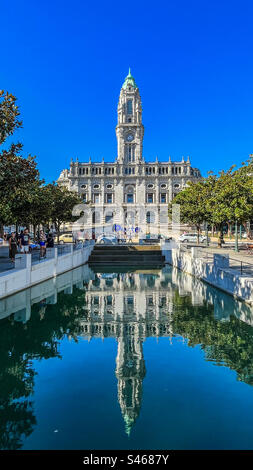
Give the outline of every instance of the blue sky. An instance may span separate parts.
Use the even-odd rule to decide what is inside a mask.
[[[0,77],[0,89],[8,90],[18,97],[23,119],[23,129],[17,132],[12,140],[21,140],[24,144],[24,152],[36,155],[41,174],[48,182],[56,179],[62,169],[68,167],[71,156],[85,162],[90,157],[95,161],[115,159],[117,151],[115,129],[117,118],[117,105],[120,89],[130,66],[140,91],[143,105],[144,143],[144,155],[146,159],[168,160],[169,154],[175,161],[189,155],[194,166],[199,167],[204,176],[208,170],[216,171],[244,161],[253,150],[253,42],[252,27],[253,1],[214,0],[210,1],[188,0],[125,1],[45,0],[0,0],[1,22],[0,34],[1,48]]]

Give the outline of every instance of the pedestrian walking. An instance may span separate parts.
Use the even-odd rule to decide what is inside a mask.
[[[53,248],[54,246],[54,238],[52,233],[50,232],[48,235],[46,245],[49,248]]]
[[[40,250],[40,256],[41,258],[45,257],[46,253],[46,236],[43,230],[40,230],[39,240]]]
[[[27,227],[24,231],[21,231],[19,239],[20,249],[21,247],[21,252],[26,254],[29,253],[29,249],[30,237],[29,232]]]
[[[12,262],[16,261],[15,260],[15,255],[16,255],[18,251],[18,247],[16,237],[16,233],[14,232],[12,232],[10,237],[9,240],[9,257],[10,257]]]

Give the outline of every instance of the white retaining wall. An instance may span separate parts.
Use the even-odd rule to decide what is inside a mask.
[[[0,273],[0,299],[42,282],[79,266],[87,262],[92,250],[94,246],[94,242],[90,241],[81,248],[73,251],[73,245],[71,245],[68,253],[58,256],[58,249],[56,248],[47,249],[47,259],[33,263],[32,265],[31,254],[18,254],[15,258],[15,268],[11,270]]]
[[[194,276],[228,293],[253,305],[253,278],[245,275],[239,275],[239,273],[229,268],[229,255],[225,255],[214,254],[213,260],[207,260],[203,259],[203,254],[201,248],[192,248],[190,252],[183,251],[180,247],[175,248],[171,247],[170,243],[162,243],[162,252],[165,257],[165,262],[170,264],[185,272]]]

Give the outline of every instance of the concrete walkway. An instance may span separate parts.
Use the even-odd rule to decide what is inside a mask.
[[[229,255],[229,269],[235,270],[242,275],[253,276],[253,251],[250,255],[245,248],[245,244],[239,245],[239,252],[234,252],[234,247],[227,243],[223,248],[218,248],[217,246],[213,246],[206,247],[201,245],[200,247],[203,252],[203,259],[208,260],[208,255],[219,254]]]

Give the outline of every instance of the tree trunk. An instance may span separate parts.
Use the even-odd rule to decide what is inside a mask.
[[[3,238],[4,232],[4,226],[2,222],[0,222],[0,237]]]
[[[231,240],[231,224],[232,223],[228,222],[228,235]]]
[[[57,244],[59,244],[59,234],[60,236],[59,232],[60,222],[59,224],[57,220],[57,223],[55,220],[54,224],[55,222],[55,227],[57,231]]]
[[[33,226],[34,240],[35,242],[36,238],[36,229],[37,225],[35,223]]]
[[[197,243],[199,246],[199,242],[200,230],[200,226],[197,226]]]
[[[222,242],[223,238],[222,233],[222,224],[220,224],[218,230],[218,247],[221,248],[222,248]]]

